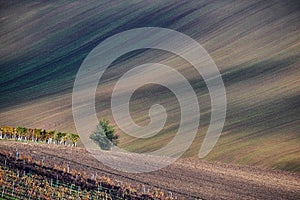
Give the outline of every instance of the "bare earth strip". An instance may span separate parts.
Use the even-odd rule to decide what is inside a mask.
[[[189,199],[193,199],[197,197],[205,199],[300,199],[300,174],[281,171],[270,171],[253,167],[232,165],[227,164],[203,161],[192,159],[180,159],[175,163],[161,170],[149,173],[135,174],[131,174],[115,171],[105,166],[95,159],[83,148],[66,147],[54,145],[0,141],[0,150],[4,149],[9,150],[13,153],[16,147],[21,155],[30,153],[33,159],[42,159],[43,155],[46,159],[46,164],[51,165],[57,164],[62,165],[69,163],[72,168],[90,173],[95,173],[107,176],[124,183],[128,183],[138,188],[151,188],[159,188],[163,190],[170,191],[175,195],[179,197],[184,197]],[[113,155],[117,162],[120,159],[130,162],[131,154],[122,154],[120,157]]]

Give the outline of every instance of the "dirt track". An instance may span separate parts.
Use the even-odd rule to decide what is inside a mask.
[[[183,159],[179,160],[174,164],[158,171],[140,174],[129,174],[116,171],[113,171],[96,160],[83,148],[76,148],[53,145],[43,145],[31,143],[20,143],[0,141],[0,149],[7,149],[14,152],[17,147],[20,155],[30,153],[33,159],[40,159],[44,156],[46,159],[46,165],[61,164],[65,165],[69,162],[71,167],[91,173],[103,174],[124,183],[128,183],[138,188],[150,188],[159,188],[168,191],[172,191],[173,194],[179,197],[184,196],[189,199],[193,199],[197,197],[205,199],[300,199],[300,175],[298,174],[279,171],[271,171],[250,167],[232,165],[202,161],[198,161],[190,159]],[[126,159],[124,156],[122,159]]]

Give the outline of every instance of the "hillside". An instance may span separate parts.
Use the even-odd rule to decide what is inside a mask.
[[[213,151],[204,159],[224,162],[259,166],[264,168],[300,171],[300,70],[300,5],[298,1],[251,1],[247,2],[227,1],[181,1],[115,1],[109,2],[91,1],[87,3],[80,1],[43,1],[39,2],[21,1],[0,1],[0,42],[1,46],[0,57],[0,125],[33,127],[71,132],[75,131],[72,113],[72,89],[76,74],[83,60],[92,49],[105,39],[122,31],[140,27],[163,27],[179,31],[193,38],[203,46],[214,60],[220,71],[226,88],[227,104],[227,113],[225,125],[221,136]],[[208,91],[202,78],[198,76],[192,66],[180,57],[168,52],[147,49],[124,55],[115,61],[106,72],[97,89],[96,106],[98,117],[104,117],[113,120],[110,108],[110,99],[113,88],[117,81],[124,73],[140,64],[157,62],[171,66],[188,78],[197,95],[201,112],[201,119],[198,133],[192,145],[184,155],[186,157],[197,157],[203,138],[208,126],[210,117],[210,100]],[[168,143],[177,131],[180,119],[179,103],[169,89],[155,85],[146,85],[135,92],[130,101],[131,115],[138,124],[143,125],[149,123],[148,110],[154,103],[159,103],[167,109],[168,117],[165,127],[158,136],[147,139],[137,139],[121,133],[120,147],[136,152],[154,151]]]

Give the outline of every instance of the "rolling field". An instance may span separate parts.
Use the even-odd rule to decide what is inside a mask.
[[[298,1],[251,1],[247,2],[227,1],[160,1],[153,4],[149,1],[136,1],[130,2],[122,1],[104,2],[92,1],[87,4],[80,1],[39,2],[1,1],[0,24],[1,22],[0,39],[1,48],[0,55],[0,125],[36,127],[64,131],[75,131],[71,107],[72,101],[71,94],[76,73],[85,56],[98,44],[111,35],[133,28],[148,26],[157,26],[177,30],[188,35],[202,44],[214,60],[220,70],[226,88],[227,102],[227,117],[221,138],[211,153],[205,159],[210,160],[257,166],[270,169],[280,169],[300,172],[300,166],[300,79],[299,62],[300,44],[300,6]],[[196,73],[192,66],[180,57],[167,52],[148,49],[127,54],[117,59],[106,72],[98,87],[96,101],[96,109],[99,118],[104,117],[111,119],[110,100],[112,90],[117,80],[127,71],[138,65],[149,62],[157,62],[168,65],[182,73],[190,82],[198,97],[201,114],[201,118],[198,135],[184,157],[197,157],[203,138],[208,126],[210,117],[210,99],[203,79]],[[140,125],[149,123],[148,112],[151,105],[158,102],[166,108],[168,115],[166,126],[157,136],[147,139],[137,139],[118,131],[121,135],[120,146],[130,151],[139,152],[153,151],[167,144],[174,136],[178,128],[180,117],[179,105],[174,95],[166,88],[155,85],[148,85],[137,90],[131,98],[130,108],[133,119]]]

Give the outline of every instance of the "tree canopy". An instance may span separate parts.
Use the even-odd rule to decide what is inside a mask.
[[[118,144],[119,135],[115,134],[115,131],[114,126],[111,126],[109,120],[105,119],[102,119],[97,126],[96,130],[94,132],[90,137],[93,141],[101,147],[101,149],[108,150],[110,150],[113,146]]]

